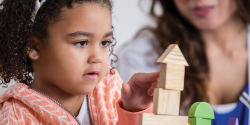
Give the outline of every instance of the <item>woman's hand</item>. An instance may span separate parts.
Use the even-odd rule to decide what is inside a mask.
[[[123,108],[128,111],[133,112],[135,112],[143,110],[147,108],[152,105],[153,99],[153,94],[154,88],[158,87],[159,83],[158,82],[159,76],[159,72],[154,72],[156,73],[138,73],[132,76],[128,83],[123,83],[121,92],[121,96],[123,104]]]

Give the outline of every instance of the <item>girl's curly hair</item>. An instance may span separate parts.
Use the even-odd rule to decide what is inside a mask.
[[[39,10],[36,15],[35,21],[33,16],[35,10],[36,0],[4,0],[0,5],[0,74],[1,78],[0,85],[4,84],[6,87],[12,78],[16,81],[24,83],[28,85],[33,81],[34,71],[32,67],[31,62],[28,55],[29,48],[32,48],[31,42],[33,37],[34,37],[44,42],[44,45],[48,35],[47,30],[50,24],[54,23],[59,21],[61,11],[63,7],[72,8],[74,4],[82,4],[87,2],[92,3],[96,3],[109,8],[111,12],[113,4],[111,0],[46,0]],[[110,46],[110,54],[116,57],[113,53],[113,49],[116,43],[115,39]],[[111,65],[115,60],[116,62],[117,58],[111,61]],[[114,68],[110,70],[111,73]]]

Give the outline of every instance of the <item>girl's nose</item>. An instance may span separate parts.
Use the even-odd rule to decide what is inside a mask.
[[[101,63],[103,60],[102,56],[100,52],[101,51],[93,51],[91,55],[88,60],[88,63]]]

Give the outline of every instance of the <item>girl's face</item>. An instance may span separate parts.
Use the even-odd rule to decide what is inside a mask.
[[[213,30],[219,27],[231,19],[233,19],[234,14],[235,16],[236,9],[236,5],[235,0],[174,0],[176,6],[181,15],[186,19],[199,30]]]
[[[111,42],[113,33],[112,30],[111,17],[111,13],[108,7],[93,3],[85,3],[82,5],[76,3],[72,9],[64,8],[60,17],[60,21],[50,25],[48,30],[49,38],[47,42],[48,45],[44,46],[40,45],[39,52],[39,59],[34,62],[36,66],[35,70],[36,76],[38,80],[44,82],[40,84],[50,84],[72,95],[85,95],[93,91],[94,87],[103,79],[108,70],[109,46],[109,42]]]

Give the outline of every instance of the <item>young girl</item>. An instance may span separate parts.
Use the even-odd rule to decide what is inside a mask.
[[[137,74],[132,77],[128,83],[122,83],[117,71],[110,67],[108,63],[109,54],[111,53],[114,45],[111,18],[112,4],[110,0],[49,0],[45,1],[27,0],[5,0],[1,3],[0,18],[0,74],[4,84],[8,83],[13,79],[22,82],[8,88],[4,94],[0,96],[0,125],[33,125],[37,124],[70,125],[82,124],[87,125],[109,125],[113,124],[128,125],[138,124],[138,113],[147,112],[152,112],[152,97],[153,89],[158,83],[159,73],[143,74]],[[121,100],[117,100],[122,96]]]
[[[249,89],[250,85],[249,80],[250,70],[248,70],[250,62],[250,1],[248,0],[154,0],[152,5],[151,12],[152,16],[157,20],[157,27],[140,33],[136,39],[124,48],[119,56],[119,65],[118,69],[125,83],[135,72],[149,72],[158,71],[160,66],[155,61],[170,44],[179,44],[180,48],[189,64],[189,67],[186,67],[185,82],[185,87],[181,97],[181,114],[187,115],[189,108],[194,102],[201,101],[207,101],[212,105],[215,113],[215,118],[212,122],[213,125],[226,125],[229,118],[238,118],[240,125],[250,125],[250,115]],[[157,1],[162,7],[164,12],[160,15],[153,12],[158,6]],[[136,49],[139,47],[145,49]]]

